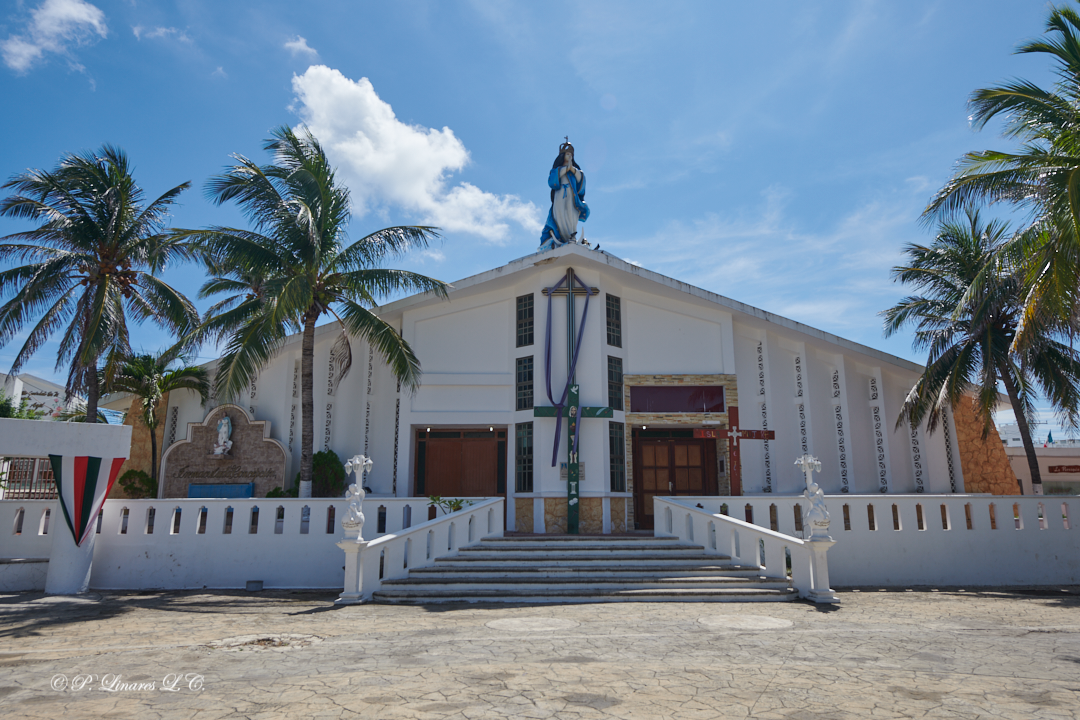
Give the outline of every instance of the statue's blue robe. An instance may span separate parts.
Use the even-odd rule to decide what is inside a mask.
[[[554,167],[549,173],[549,187],[555,190],[564,192],[571,191],[574,197],[575,205],[579,211],[579,222],[584,222],[589,218],[590,210],[584,201],[585,191],[585,176],[583,172],[580,187],[573,173],[566,176],[569,183],[569,189],[563,188],[559,180],[559,167]],[[541,234],[541,250],[547,250],[564,244],[569,240],[561,238],[553,215],[553,211],[550,207],[547,219]]]

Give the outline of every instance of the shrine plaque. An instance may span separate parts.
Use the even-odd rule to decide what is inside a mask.
[[[1053,474],[1058,473],[1080,473],[1080,465],[1052,465],[1048,467],[1049,473]]]
[[[185,498],[190,496],[190,486],[209,486],[204,490],[217,493],[225,486],[251,484],[254,497],[264,497],[271,489],[284,489],[287,454],[281,443],[270,437],[269,421],[254,421],[243,408],[229,404],[212,409],[201,423],[189,423],[186,439],[176,442],[166,449],[162,456],[160,475],[160,498]],[[197,491],[198,496],[207,496]]]

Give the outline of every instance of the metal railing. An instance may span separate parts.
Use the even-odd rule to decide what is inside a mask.
[[[12,457],[0,460],[0,499],[9,500],[23,500],[56,499],[58,495],[51,464],[48,458],[32,457]]]

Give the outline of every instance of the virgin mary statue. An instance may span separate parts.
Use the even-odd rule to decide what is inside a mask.
[[[540,251],[556,248],[570,242],[578,242],[577,233],[577,223],[586,221],[589,216],[589,207],[584,203],[585,189],[585,176],[574,159],[574,148],[568,141],[560,145],[559,154],[555,160],[549,173],[548,183],[551,189],[551,208],[541,235]]]

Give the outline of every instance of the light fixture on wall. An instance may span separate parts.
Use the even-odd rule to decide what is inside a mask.
[[[493,426],[489,426],[489,431],[493,431],[494,430]]]
[[[425,430],[430,433],[431,432],[431,428],[429,427]]]
[[[647,426],[646,425],[642,425],[642,430],[646,430],[647,428]]]

